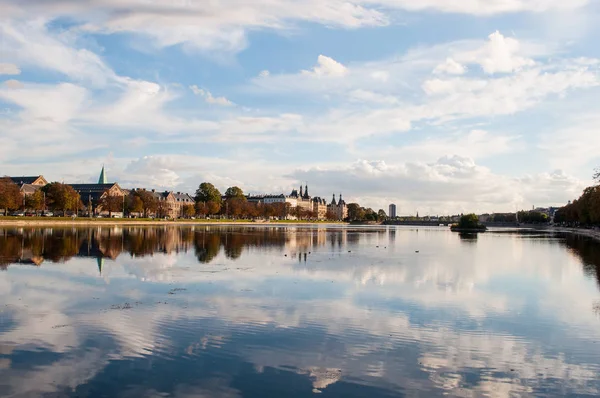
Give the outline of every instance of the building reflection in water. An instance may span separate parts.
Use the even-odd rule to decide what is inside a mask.
[[[346,247],[358,244],[365,231],[356,231],[348,228],[304,227],[241,227],[231,228],[210,226],[192,227],[160,226],[162,227],[126,227],[58,228],[12,228],[0,230],[0,269],[5,269],[11,264],[30,264],[39,266],[46,261],[55,263],[66,262],[74,257],[86,257],[97,258],[100,270],[105,259],[115,260],[124,253],[136,258],[155,255],[156,253],[169,254],[186,253],[192,249],[200,263],[210,263],[222,252],[228,259],[235,260],[240,258],[245,251],[280,251],[306,261],[306,254],[319,247],[326,248],[332,251],[338,251]]]

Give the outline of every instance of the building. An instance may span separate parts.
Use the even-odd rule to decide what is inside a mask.
[[[196,200],[187,193],[167,191],[157,191],[154,189],[148,191],[156,200],[158,204],[157,209],[154,213],[148,215],[163,218],[163,217],[172,218],[179,218],[184,216],[184,207],[187,205],[194,205]],[[132,193],[138,190],[147,191],[144,189],[132,189]]]
[[[177,217],[184,217],[184,207],[190,205],[195,206],[195,199],[187,193],[178,192],[173,194],[175,200],[174,207],[175,213]]]
[[[336,201],[335,194],[333,194],[332,202],[328,206],[328,212],[335,216],[336,220],[345,220],[348,216],[348,209],[346,203],[343,199],[341,193],[337,202]]]
[[[81,201],[91,214],[100,215],[108,215],[110,212],[102,208],[102,201],[107,196],[115,196],[123,198],[123,204],[121,211],[111,212],[123,216],[124,204],[124,199],[127,192],[120,187],[116,182],[108,183],[104,167],[103,165],[98,183],[94,184],[69,184],[80,196]]]
[[[316,216],[318,220],[324,220],[327,218],[328,206],[326,200],[319,197],[316,197],[312,199],[313,204],[313,208],[312,210],[313,212]]]
[[[390,204],[389,206],[389,210],[388,214],[389,218],[394,219],[397,217],[397,208],[395,204]]]
[[[34,193],[49,183],[42,175],[38,176],[31,176],[13,177],[9,177],[13,182],[19,186],[20,191],[23,196],[27,196]]]
[[[289,196],[294,199],[295,199],[296,203],[296,207],[306,211],[313,212],[313,204],[310,196],[308,190],[308,186],[306,185],[303,192],[303,188],[304,187],[300,186],[300,192],[294,189]]]
[[[91,214],[102,215],[106,215],[110,213],[102,208],[102,201],[107,196],[116,196],[124,198],[127,193],[116,183],[107,183],[105,184],[69,184],[80,196],[82,202],[86,208],[91,209]],[[122,212],[111,212],[123,215]]]

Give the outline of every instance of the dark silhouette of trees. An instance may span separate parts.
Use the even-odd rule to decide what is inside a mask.
[[[547,214],[535,211],[522,211],[518,212],[518,221],[522,223],[531,224],[548,223],[550,220]]]
[[[600,185],[586,188],[582,194],[578,199],[558,210],[554,218],[555,223],[562,223],[574,225],[596,225],[600,224]]]

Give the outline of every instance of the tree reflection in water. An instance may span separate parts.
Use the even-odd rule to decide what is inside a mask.
[[[347,230],[320,228],[294,228],[272,227],[263,228],[247,227],[188,227],[163,226],[159,227],[117,227],[4,229],[0,230],[0,268],[5,269],[12,263],[29,263],[40,265],[44,260],[56,263],[65,262],[74,257],[89,257],[115,260],[124,252],[133,257],[153,256],[156,252],[165,254],[185,252],[193,248],[199,263],[211,263],[222,251],[227,259],[239,259],[246,250],[253,251],[270,250],[274,248],[290,250],[294,252],[305,252],[316,246],[323,246],[329,243],[333,247],[341,247],[345,245],[358,243],[359,235]]]
[[[216,226],[184,227],[168,226],[159,227],[126,227],[54,228],[12,228],[0,229],[0,269],[5,270],[10,264],[21,263],[39,266],[45,261],[57,263],[65,262],[74,257],[91,257],[101,259],[115,259],[126,252],[133,257],[143,257],[161,253],[165,254],[187,252],[193,248],[196,257],[200,263],[211,263],[222,251],[226,258],[234,260],[240,258],[245,251],[256,251],[278,249],[296,257],[318,246],[329,247],[334,249],[358,244],[361,237],[384,235],[389,232],[384,229],[362,229],[317,227],[313,228],[287,227],[238,227],[232,228]],[[590,238],[569,234],[559,234],[559,241],[582,260],[585,272],[596,279],[600,287],[600,245]],[[477,234],[468,234],[460,233],[459,237],[463,243],[476,243],[478,238]],[[395,238],[395,231],[391,230],[388,235]],[[530,232],[524,231],[520,235],[526,236]]]

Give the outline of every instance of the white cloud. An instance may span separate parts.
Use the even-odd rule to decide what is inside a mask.
[[[471,158],[453,155],[443,157],[432,163],[412,162],[400,163],[360,160],[348,165],[332,168],[313,168],[295,171],[291,176],[301,181],[310,181],[314,191],[329,190],[333,187],[342,192],[352,192],[353,198],[359,202],[384,207],[388,198],[402,198],[404,209],[430,208],[439,213],[464,212],[514,211],[515,206],[527,208],[532,204],[558,205],[566,203],[580,192],[584,183],[559,171],[515,178],[496,174],[489,169],[478,165]]]
[[[15,104],[23,109],[19,115],[23,120],[34,121],[41,121],[61,123],[65,123],[77,116],[88,96],[88,92],[85,88],[69,83],[63,83],[55,86],[51,85],[21,85],[10,83],[7,88],[0,88],[0,97],[4,100]]]
[[[266,77],[270,76],[270,72],[268,70],[264,70],[259,73],[259,77]]]
[[[466,72],[466,68],[462,65],[451,58],[447,58],[445,62],[437,66],[434,71],[435,74],[442,74],[444,73],[456,75],[461,75]]]
[[[488,15],[519,12],[542,12],[550,10],[576,9],[583,7],[589,3],[589,0],[574,0],[570,1],[554,0],[495,0],[491,1],[487,0],[471,0],[467,1],[459,0],[425,0],[416,2],[409,0],[368,0],[369,3],[413,11],[433,10],[438,11],[454,13],[461,13],[477,15]]]
[[[579,171],[583,168],[584,172],[591,176],[591,168],[600,166],[600,154],[597,152],[600,147],[600,135],[597,128],[600,124],[600,118],[595,112],[590,114],[575,113],[568,118],[565,125],[557,127],[555,130],[544,130],[539,133],[537,146],[542,152],[552,167],[561,168],[574,172]]]
[[[480,64],[484,71],[489,74],[500,73],[508,73],[529,66],[536,65],[533,60],[518,55],[520,51],[520,44],[518,40],[511,38],[504,37],[500,32],[496,31],[489,36],[489,41],[484,47],[470,55],[472,57],[471,61]]]
[[[7,87],[12,89],[16,89],[23,88],[24,86],[24,84],[19,81],[14,79],[10,79],[3,82],[3,84]]]
[[[76,48],[74,36],[65,35],[57,35],[49,33],[43,21],[37,20],[31,20],[25,23],[6,22],[0,23],[0,33],[3,38],[5,48],[9,49],[9,56],[23,65],[55,71],[67,76],[72,79],[81,82],[89,83],[95,86],[103,86],[110,82],[119,81],[119,77],[105,63],[98,55],[84,48]]]
[[[235,104],[224,97],[215,97],[207,90],[199,88],[197,85],[191,85],[190,88],[194,94],[204,97],[205,101],[210,104],[214,104],[224,106],[231,106]]]
[[[393,105],[399,103],[399,100],[393,96],[388,96],[379,94],[365,90],[359,89],[353,91],[349,93],[351,101],[363,102],[381,104]]]
[[[19,75],[21,72],[17,65],[6,63],[0,63],[0,75]]]
[[[388,81],[390,77],[390,73],[387,71],[373,71],[371,74],[372,79],[377,80],[382,82],[386,82]]]
[[[318,58],[317,64],[312,70],[308,71],[302,71],[303,74],[319,77],[340,77],[344,76],[348,73],[348,69],[345,66],[331,58],[323,55],[319,55]]]
[[[447,155],[458,155],[464,157],[471,157],[476,160],[483,159],[496,155],[519,152],[522,148],[527,148],[522,137],[500,133],[492,133],[488,131],[475,129],[465,133],[446,133],[440,136],[426,137],[414,143],[373,150],[369,152],[386,159],[402,159],[406,161],[426,161],[435,160]],[[358,156],[361,150],[355,150],[354,155]]]
[[[179,184],[180,177],[172,168],[177,168],[177,164],[171,158],[154,156],[145,156],[145,157],[132,161],[128,164],[124,171],[129,181],[134,183],[135,186],[171,189]]]

